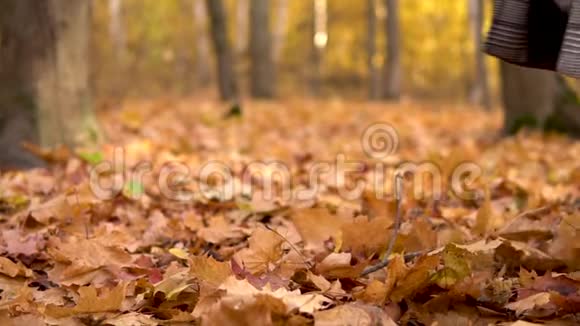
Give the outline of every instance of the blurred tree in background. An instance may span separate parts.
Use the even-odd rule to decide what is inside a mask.
[[[23,149],[19,145],[25,143],[32,144],[36,143],[46,147],[66,146],[73,147],[81,143],[98,142],[99,133],[93,109],[92,93],[89,83],[90,64],[89,59],[90,0],[61,1],[55,0],[42,1],[30,0],[2,0],[0,5],[3,9],[0,13],[0,148],[0,166],[29,167],[42,165],[41,161]]]
[[[497,98],[498,72],[496,64],[479,53],[483,30],[489,22],[491,2],[483,0],[458,0],[438,2],[419,0],[371,0],[367,1],[287,0],[256,1],[244,0],[223,0],[235,68],[243,94],[249,94],[261,77],[256,76],[258,71],[267,70],[269,81],[260,83],[270,88],[264,93],[273,96],[275,86],[278,96],[315,94],[367,97],[373,83],[385,83],[380,87],[383,97],[396,98],[400,95],[431,99],[454,99],[489,106],[490,97]],[[94,1],[92,53],[94,81],[97,94],[105,97],[126,94],[130,96],[157,96],[161,94],[190,95],[213,89],[217,74],[212,62],[216,60],[209,50],[209,22],[203,0],[109,0]],[[262,33],[254,46],[269,46],[268,51],[259,51],[262,58],[256,60],[258,70],[252,68],[251,33]],[[251,17],[264,20],[264,15],[250,15],[263,12],[252,9],[267,9],[269,28],[253,29]],[[264,35],[272,41],[259,43]]]

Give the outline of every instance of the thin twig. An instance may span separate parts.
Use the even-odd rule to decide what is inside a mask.
[[[308,268],[312,268],[312,266],[310,262],[308,262],[306,257],[285,237],[276,230],[266,224],[264,224],[265,228],[271,231],[275,234],[279,236],[281,238],[289,245],[291,249],[295,251],[303,261],[303,262]]]
[[[365,276],[369,274],[379,270],[385,267],[389,264],[390,260],[389,258],[393,251],[396,240],[400,229],[402,217],[402,210],[403,180],[402,176],[398,173],[395,177],[395,188],[396,210],[396,214],[394,224],[394,228],[388,245],[387,250],[382,260],[378,264],[367,267],[362,273],[361,276]]]

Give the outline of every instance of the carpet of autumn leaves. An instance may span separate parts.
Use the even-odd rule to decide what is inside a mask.
[[[501,121],[500,113],[489,114],[469,108],[411,103],[395,105],[334,101],[288,100],[282,103],[247,102],[241,115],[224,116],[225,107],[207,100],[159,100],[127,103],[100,114],[108,144],[70,151],[62,149],[38,153],[51,162],[49,169],[4,172],[0,177],[0,325],[166,325],[190,324],[217,325],[530,325],[534,324],[571,325],[580,323],[580,143],[562,136],[525,133],[509,138],[498,138]],[[166,199],[158,181],[163,168],[178,162],[189,167],[193,179],[207,161],[220,161],[229,167],[239,184],[248,164],[257,160],[278,160],[287,164],[292,177],[292,190],[308,184],[308,168],[317,162],[333,162],[339,153],[351,160],[365,162],[356,173],[349,173],[346,184],[337,183],[335,178],[321,176],[317,196],[306,200],[276,197],[265,199],[257,173],[252,194],[236,192],[232,198],[200,196],[192,179],[174,177],[170,187],[194,194],[187,200]],[[443,175],[443,197],[414,197],[412,179],[406,179],[401,204],[402,222],[388,267],[366,276],[360,276],[364,268],[381,260],[393,233],[396,203],[394,198],[377,199],[369,187],[359,199],[342,199],[339,188],[371,176],[378,159],[369,158],[361,149],[360,136],[369,124],[384,121],[396,127],[400,140],[398,151],[381,162],[391,167],[405,161],[435,163]],[[449,178],[455,166],[466,161],[478,163],[484,173],[469,184],[476,196],[462,200],[449,191]],[[89,186],[89,171],[103,162],[112,162],[109,170],[99,174],[104,185],[118,179],[125,181],[122,191],[110,199],[98,198]],[[153,167],[140,181],[122,178],[144,161]],[[123,161],[114,160],[115,148],[123,148]]]

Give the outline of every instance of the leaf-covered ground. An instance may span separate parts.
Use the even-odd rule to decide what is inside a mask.
[[[579,324],[580,318],[580,143],[560,136],[526,133],[504,140],[496,136],[501,123],[499,113],[487,114],[466,108],[413,104],[394,106],[337,101],[315,102],[289,100],[281,104],[249,103],[239,115],[211,102],[190,100],[131,102],[100,114],[108,145],[69,151],[38,152],[52,161],[50,169],[2,173],[0,180],[0,325],[147,325],[170,324],[237,325],[396,325],[482,325]],[[442,193],[438,199],[430,189],[436,179],[427,177],[424,197],[414,193],[417,180],[406,176],[400,202],[402,220],[387,267],[363,277],[361,271],[385,258],[394,227],[398,201],[391,195],[378,199],[370,182],[360,197],[345,199],[344,192],[356,185],[355,181],[372,180],[377,167],[394,168],[405,162],[433,164],[442,176]],[[377,122],[388,122],[398,132],[398,145],[388,157],[374,158],[364,153],[364,130]],[[469,161],[481,168],[482,175],[471,180],[459,179],[473,195],[467,199],[450,191],[455,167]],[[359,163],[342,183],[332,171],[311,177],[312,167],[322,162],[337,163],[337,157]],[[231,198],[221,192],[224,179],[214,174],[205,186],[198,181],[208,161],[230,170],[235,190]],[[273,197],[266,196],[266,180],[277,172],[269,165],[255,162],[282,161],[288,169],[292,185],[284,187],[283,179],[274,177]],[[317,181],[319,185],[308,199],[294,195]],[[384,178],[387,193],[393,195],[393,178]],[[141,168],[144,178],[133,178]],[[254,184],[250,192],[240,186]],[[291,196],[281,194],[290,188]]]

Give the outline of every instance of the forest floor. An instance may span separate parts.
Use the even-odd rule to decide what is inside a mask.
[[[398,325],[579,324],[580,316],[580,143],[562,136],[527,133],[500,139],[500,112],[488,113],[469,108],[411,103],[391,105],[335,101],[288,100],[282,103],[247,103],[240,113],[208,101],[158,101],[129,102],[100,114],[107,144],[79,149],[72,153],[63,149],[38,153],[52,162],[49,169],[3,173],[0,177],[0,289],[0,325],[144,325],[201,323],[205,325]],[[399,169],[430,173],[432,177],[394,177]],[[389,266],[363,276],[365,268],[389,258]]]

